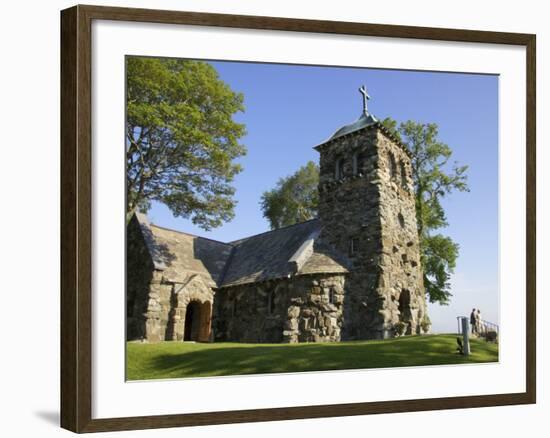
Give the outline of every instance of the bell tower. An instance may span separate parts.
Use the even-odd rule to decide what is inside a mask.
[[[346,281],[344,306],[342,340],[390,338],[398,334],[416,334],[421,332],[421,321],[426,318],[426,303],[422,276],[410,157],[407,148],[384,127],[368,109],[369,94],[363,85],[359,90],[362,96],[363,108],[361,115],[356,121],[339,129],[326,141],[314,148],[320,152],[319,217],[321,224],[321,238],[348,257],[353,265]]]

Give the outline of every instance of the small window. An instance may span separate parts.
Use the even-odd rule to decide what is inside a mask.
[[[351,237],[349,243],[349,255],[351,256],[355,255],[358,249],[359,241],[358,237]]]
[[[401,227],[404,228],[405,226],[405,220],[403,215],[401,214],[403,213],[398,213],[398,221]]]
[[[364,171],[364,156],[363,154],[358,152],[354,154],[353,159],[353,174],[356,175],[362,174]]]
[[[237,315],[238,311],[238,305],[237,300],[238,302],[236,295],[233,299],[232,306],[232,316],[233,316]]]
[[[408,187],[407,174],[406,167],[403,161],[400,162],[401,179],[401,183],[402,187],[406,189]]]
[[[344,166],[344,162],[343,158],[337,158],[335,165],[335,179],[340,180],[338,179],[342,179],[344,176],[343,168]]]
[[[397,175],[398,171],[397,164],[394,155],[390,152],[389,151],[388,155],[390,178],[395,179]]]
[[[270,315],[274,313],[275,307],[275,293],[274,291],[270,291],[267,295],[267,313],[270,314]]]
[[[329,303],[331,304],[335,304],[336,302],[336,294],[333,288],[331,288],[329,292]]]

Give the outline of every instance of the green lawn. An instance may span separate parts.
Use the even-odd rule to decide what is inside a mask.
[[[132,342],[127,343],[127,380],[135,380],[232,375],[245,374],[272,373],[410,366],[477,363],[498,361],[498,345],[475,339],[471,341],[472,354],[467,358],[456,353],[456,334],[403,337],[389,340],[330,343],[286,344],[197,343],[167,342],[155,344],[138,343]]]

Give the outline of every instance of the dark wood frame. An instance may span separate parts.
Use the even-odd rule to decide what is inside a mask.
[[[61,12],[61,426],[75,432],[90,432],[297,419],[492,406],[536,403],[536,199],[536,157],[535,144],[536,78],[535,73],[536,35],[510,33],[295,19],[282,18],[88,6],[79,5]],[[92,388],[91,249],[92,245],[91,200],[92,163],[91,144],[91,20],[111,20],[306,32],[501,44],[525,46],[527,55],[526,71],[527,133],[526,137],[527,153],[526,265],[527,347],[526,392],[492,395],[422,399],[265,409],[119,418],[92,419]]]

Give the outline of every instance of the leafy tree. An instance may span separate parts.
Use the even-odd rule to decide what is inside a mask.
[[[232,115],[244,110],[243,95],[234,92],[219,78],[215,69],[205,62],[183,60],[129,57],[127,61],[127,114],[126,131],[127,199],[127,221],[136,210],[147,211],[153,200],[165,203],[174,215],[192,219],[194,223],[207,230],[233,218],[235,202],[233,197],[235,190],[230,184],[242,167],[233,161],[246,153],[246,149],[238,142],[245,132],[244,125],[235,122]]]
[[[436,124],[425,124],[408,121],[397,125],[396,121],[390,118],[385,118],[382,123],[407,146],[412,155],[412,169],[414,184],[417,219],[426,292],[431,302],[438,302],[442,304],[448,304],[451,296],[449,279],[455,267],[459,251],[459,245],[450,238],[441,234],[433,234],[434,231],[448,225],[447,219],[441,203],[442,198],[454,191],[469,191],[466,174],[468,166],[460,166],[456,163],[449,167],[449,161],[452,154],[450,147],[438,140],[438,128]]]
[[[318,202],[318,196],[319,168],[314,162],[310,161],[295,173],[285,178],[281,178],[274,189],[264,192],[261,199],[261,207],[263,211],[263,215],[269,220],[271,228],[275,229],[314,218],[317,214]]]

